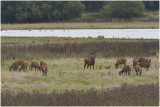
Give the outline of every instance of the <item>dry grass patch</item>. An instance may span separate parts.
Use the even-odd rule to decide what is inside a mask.
[[[93,28],[100,29],[105,29],[110,28],[114,29],[123,28],[159,28],[159,24],[156,22],[107,22],[103,23],[42,23],[26,24],[2,24],[1,29],[10,30],[16,30],[33,29],[89,29],[87,28],[95,29]]]

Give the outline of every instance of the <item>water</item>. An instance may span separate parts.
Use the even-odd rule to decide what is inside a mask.
[[[32,31],[26,30],[10,30],[4,31],[6,30],[1,31],[1,36],[6,37],[4,36],[19,37],[46,37],[44,36],[53,37],[93,37],[104,36],[106,38],[135,38],[133,39],[137,38],[152,39],[159,39],[159,29],[67,29],[63,30],[30,30]]]

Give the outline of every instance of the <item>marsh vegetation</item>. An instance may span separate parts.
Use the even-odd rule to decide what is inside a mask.
[[[67,38],[53,38],[51,39],[46,37],[42,38],[8,38],[2,37],[2,45],[1,78],[3,82],[2,91],[2,105],[137,105],[157,105],[158,98],[155,93],[158,95],[157,83],[159,80],[158,43],[160,43],[156,40],[124,40],[127,42],[122,42],[121,39],[109,39],[99,38],[98,42],[97,38],[77,38],[71,39]],[[117,57],[123,56],[127,57],[126,65],[133,66],[132,60],[135,55],[151,58],[152,61],[151,66],[148,71],[143,68],[141,76],[136,76],[136,72],[132,68],[131,75],[127,76],[123,75],[119,76],[119,72],[123,67],[123,65],[116,69],[115,70],[115,65]],[[31,62],[35,62],[40,63],[41,59],[46,62],[48,66],[48,71],[46,76],[42,76],[42,73],[38,71],[30,70],[20,72],[14,71],[9,72],[9,67],[14,61],[19,59],[22,59],[29,64]],[[94,70],[86,69],[84,71],[84,59],[88,53],[94,51],[95,48],[97,50],[95,62]],[[133,94],[129,97],[131,98],[127,103],[121,103],[130,96],[126,93],[133,93],[137,93],[138,94]],[[145,92],[149,92],[144,99],[144,91],[135,91],[138,87],[142,90],[146,90]],[[47,103],[49,97],[53,103]],[[21,103],[17,103],[19,97],[21,99]],[[121,87],[125,87],[126,91],[120,93],[124,88]],[[154,93],[149,87],[153,87]],[[69,103],[67,100],[71,98],[72,99]],[[44,95],[46,99],[38,99],[43,97],[44,97]],[[60,99],[65,96],[66,96],[64,100]],[[62,100],[62,102],[54,103],[55,102]],[[85,100],[86,96],[88,96],[88,100]],[[117,103],[112,104],[117,99]],[[33,100],[30,99],[36,99],[37,103]],[[128,84],[127,86],[123,86],[124,84]],[[115,89],[117,93],[115,97]],[[95,101],[98,97],[99,101]],[[136,86],[140,84],[144,85]],[[100,97],[101,96],[107,96],[105,97]],[[59,39],[59,41],[54,40]],[[153,83],[157,85],[153,85]],[[132,99],[133,97],[136,99]],[[110,100],[113,98],[114,100]],[[81,102],[80,104],[77,102]]]

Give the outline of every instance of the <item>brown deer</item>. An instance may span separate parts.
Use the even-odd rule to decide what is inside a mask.
[[[120,57],[116,60],[118,61],[115,63],[115,68],[118,68],[119,65],[124,64],[125,67],[127,60],[128,59],[124,57]]]
[[[42,65],[41,69],[42,69],[43,76],[46,75],[47,75],[47,70],[48,72],[47,65]]]
[[[127,76],[127,74],[130,75],[131,67],[129,65],[125,65],[123,69],[119,72],[119,75],[123,74],[121,73],[126,73]]]
[[[151,64],[150,62],[139,62],[138,65],[140,65],[142,67],[147,69],[147,71],[148,71]]]
[[[139,62],[147,62],[151,63],[151,59],[149,59],[141,57],[134,57],[133,62],[133,67],[135,67],[138,63]]]
[[[140,65],[136,65],[135,67],[136,75],[139,75],[137,74],[141,75],[142,71],[142,69]]]
[[[10,66],[9,67],[10,72],[13,68],[13,71],[17,70],[18,72],[18,66],[20,66],[25,62],[22,60],[18,60],[16,61]]]
[[[27,71],[28,63],[27,62],[23,62],[23,64],[22,64],[20,69],[19,70],[20,72],[23,68],[24,71]]]
[[[34,67],[36,72],[37,69],[38,70],[40,71],[40,67],[38,63],[34,62],[31,62],[30,66],[31,72]]]
[[[88,55],[84,60],[84,70],[87,64],[87,69],[88,69],[89,65],[91,70],[91,66],[92,64],[94,70],[95,58],[93,54],[88,54]]]
[[[42,76],[47,75],[47,70],[48,72],[47,65],[44,61],[43,61],[40,62],[40,67],[43,74],[44,75]]]
[[[134,67],[138,64],[139,60],[139,58],[138,57],[134,57],[133,60],[133,67]]]

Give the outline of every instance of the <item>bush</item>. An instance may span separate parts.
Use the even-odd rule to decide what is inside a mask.
[[[104,7],[102,11],[101,12],[101,17],[114,18],[128,18],[139,17],[143,16],[145,10],[143,2],[137,1],[118,1],[114,2],[110,2],[106,5]]]

